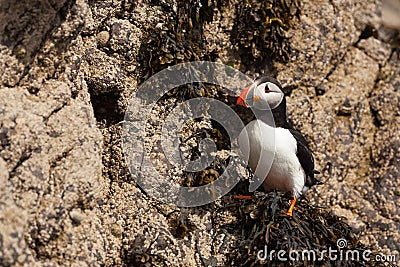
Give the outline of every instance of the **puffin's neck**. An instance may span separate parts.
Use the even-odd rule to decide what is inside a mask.
[[[279,127],[288,129],[292,129],[293,128],[291,124],[287,121],[286,106],[286,101],[284,97],[282,101],[276,108],[272,110],[272,113],[274,121],[272,123],[272,119],[270,115],[265,110],[256,112],[256,115],[258,119],[269,125],[273,127]]]

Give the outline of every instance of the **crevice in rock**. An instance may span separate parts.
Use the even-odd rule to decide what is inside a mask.
[[[367,98],[369,101],[369,109],[371,113],[373,120],[373,124],[375,125],[375,129],[374,138],[375,139],[376,135],[376,133],[381,126],[383,126],[378,117],[378,113],[379,111],[374,109],[372,106],[372,105],[371,101],[373,97],[373,93],[378,87],[379,82],[383,80],[382,75],[381,76],[382,71],[387,65],[392,55],[392,53],[386,60],[384,64],[383,65],[379,65],[379,69],[376,77],[374,81],[374,84],[370,91],[368,93]],[[375,142],[375,141],[374,139],[374,144]]]
[[[52,112],[47,116],[43,117],[43,121],[46,126],[48,121],[53,115],[54,115],[58,113],[60,111],[69,103],[67,102],[63,102],[61,106],[56,108],[57,109],[52,110]]]
[[[364,39],[368,39],[370,37],[378,38],[378,33],[377,29],[376,29],[371,25],[369,24],[365,26],[365,27],[361,33],[358,39],[353,45],[355,47],[357,47],[358,43],[362,40]]]
[[[368,94],[367,98],[369,101],[369,110],[370,110],[373,121],[373,123],[375,127],[374,140],[376,136],[376,132],[382,125],[382,124],[379,119],[379,111],[374,109],[372,106],[371,100],[373,91],[378,87],[378,83],[382,80],[378,77],[377,78],[375,81],[373,88]],[[381,70],[380,68],[379,73]]]
[[[124,111],[120,109],[119,105],[119,101],[121,97],[119,93],[112,92],[108,93],[97,95],[90,93],[91,102],[93,107],[94,115],[97,121],[101,128],[105,128],[118,123],[119,122],[123,121],[124,115]]]
[[[12,178],[17,174],[17,170],[25,161],[29,159],[32,155],[33,150],[31,148],[27,148],[29,149],[24,150],[21,156],[15,166],[14,166],[10,172],[9,177]]]
[[[378,115],[378,111],[373,110],[370,105],[371,116],[372,114],[373,119],[373,123],[376,128],[378,128],[382,126],[380,122],[379,123]]]
[[[71,147],[66,150],[67,151],[62,152],[62,153],[52,160],[51,159],[50,166],[50,173],[54,167],[58,166],[60,161],[68,156],[70,153],[74,148],[75,147]]]

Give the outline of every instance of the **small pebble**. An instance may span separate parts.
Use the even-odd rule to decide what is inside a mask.
[[[75,209],[69,212],[71,220],[75,221],[74,222],[79,224],[80,223],[84,220],[85,220],[87,216],[80,211],[81,210]]]
[[[106,45],[110,38],[110,35],[108,31],[102,31],[98,33],[96,37],[98,44],[98,45],[102,47]]]

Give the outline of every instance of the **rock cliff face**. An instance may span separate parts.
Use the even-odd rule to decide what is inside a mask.
[[[128,171],[122,152],[122,122],[131,91],[135,91],[142,82],[158,71],[180,62],[200,60],[218,61],[236,68],[253,77],[265,74],[275,76],[282,84],[287,95],[289,117],[294,126],[305,135],[315,153],[316,165],[325,184],[312,189],[306,196],[312,204],[320,206],[338,216],[344,216],[362,243],[377,253],[394,254],[400,262],[400,186],[400,63],[398,55],[399,32],[381,23],[381,1],[361,0],[278,1],[269,7],[269,1],[197,1],[161,0],[120,1],[48,0],[22,1],[0,0],[0,266],[165,266],[218,266],[225,265],[243,237],[229,230],[239,221],[238,212],[231,212],[225,199],[195,209],[181,208],[161,203],[142,192]],[[199,90],[190,91],[186,96],[220,96],[216,90]],[[171,100],[162,111],[166,112],[175,104]],[[151,137],[149,143],[156,142],[156,138]],[[217,133],[212,138],[223,138]]]

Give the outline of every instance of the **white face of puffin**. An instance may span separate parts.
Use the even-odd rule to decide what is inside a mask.
[[[259,85],[252,90],[254,90],[253,103],[254,108],[261,110],[274,109],[281,103],[284,97],[284,94],[278,86],[273,83],[269,82],[266,82]]]
[[[247,107],[253,107],[259,110],[270,110],[274,109],[279,106],[282,101],[284,97],[284,93],[279,87],[279,86],[271,82],[264,82],[258,85],[253,84],[243,90],[238,100],[237,104]]]

